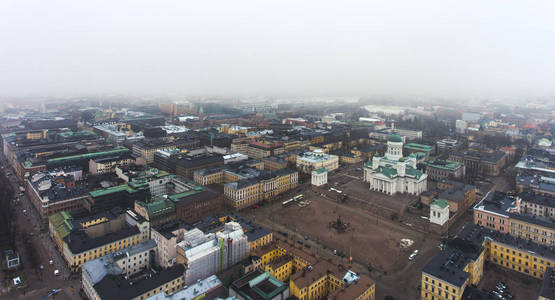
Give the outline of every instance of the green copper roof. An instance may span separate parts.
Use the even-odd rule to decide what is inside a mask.
[[[423,174],[420,170],[408,167],[407,169],[406,167],[405,174],[408,176],[413,177],[417,179],[421,178],[421,177]]]
[[[417,159],[420,159],[425,157],[427,155],[423,152],[414,152],[410,154],[409,153],[409,157],[413,157]]]
[[[425,145],[421,144],[413,143],[409,143],[403,146],[406,149],[418,151],[423,152],[431,152],[432,150],[432,146]]]
[[[82,159],[95,158],[101,156],[114,154],[126,152],[130,152],[130,150],[124,147],[117,147],[113,149],[113,150],[100,152],[90,153],[78,155],[68,156],[50,159],[48,159],[47,164],[50,164],[63,161],[69,161],[73,160]]]
[[[134,193],[138,191],[138,190],[131,187],[127,184],[123,184],[123,185],[116,186],[104,189],[97,190],[89,192],[92,197],[97,197],[123,191],[127,191],[129,193]],[[141,189],[145,187],[144,185],[139,185],[141,186],[135,186],[139,189]],[[145,185],[148,186],[148,184]]]
[[[402,137],[400,135],[396,134],[392,134],[388,137],[388,141],[393,142],[403,142]]]
[[[445,199],[438,199],[434,200],[431,204],[431,205],[435,205],[439,206],[443,209],[449,206],[448,200],[447,202]]]
[[[66,237],[70,233],[72,228],[71,223],[70,225],[68,221],[71,217],[71,216],[68,212],[64,211],[53,214],[49,217],[49,221],[52,225],[54,229],[62,239]]]
[[[384,175],[391,179],[397,176],[397,170],[393,168],[380,166],[379,168],[374,171]]]
[[[169,214],[175,212],[175,206],[173,202],[168,200],[169,199],[163,199],[163,200],[146,203],[138,200],[137,204],[141,206],[145,207],[146,210],[150,218],[155,217],[157,217]]]
[[[425,164],[429,167],[430,167],[447,170],[449,171],[453,171],[460,167],[461,164],[457,162],[446,160],[437,160],[433,161],[426,161]]]
[[[327,172],[327,169],[325,168],[322,168],[314,170],[316,173],[321,174]]]
[[[204,190],[205,189],[199,186],[192,190],[190,190],[186,192],[175,194],[168,197],[171,201],[175,202],[179,202],[182,198],[192,195],[196,194]]]

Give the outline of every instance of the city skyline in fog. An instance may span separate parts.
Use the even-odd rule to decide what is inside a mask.
[[[395,1],[391,2],[371,1],[278,1],[272,2],[238,1],[187,2],[175,1],[97,1],[91,2],[61,1],[1,1],[0,9],[0,97],[58,97],[108,94],[169,97],[190,96],[363,96],[384,95],[394,97],[475,99],[492,97],[520,99],[555,96],[555,23],[552,16],[555,4],[549,1],[526,2],[488,1]]]

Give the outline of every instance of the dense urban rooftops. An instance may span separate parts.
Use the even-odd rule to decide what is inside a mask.
[[[104,300],[111,300],[132,299],[161,286],[180,277],[182,277],[185,269],[183,265],[178,264],[158,272],[155,272],[151,270],[146,270],[136,274],[127,280],[123,275],[106,275],[101,281],[94,285],[94,287],[99,295]]]
[[[497,191],[492,192],[488,192],[484,198],[474,206],[474,210],[484,211],[494,213],[505,216],[508,216],[509,213],[513,211],[518,211],[518,209],[516,201],[517,201],[516,197],[508,195],[505,193]]]

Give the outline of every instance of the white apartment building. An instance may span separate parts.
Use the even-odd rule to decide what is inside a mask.
[[[185,284],[190,284],[222,271],[248,257],[250,252],[250,244],[240,224],[236,222],[230,222],[225,224],[223,232],[205,234],[196,228],[189,231],[184,234],[184,240],[177,245],[177,262],[185,264],[186,268],[185,277]]]
[[[121,250],[101,257],[87,262],[82,266],[82,288],[90,300],[100,300],[101,298],[94,288],[94,285],[102,280],[106,275],[123,275],[128,277],[154,264],[153,260],[155,256],[156,248],[156,243],[152,240],[148,240],[139,244],[125,248]]]

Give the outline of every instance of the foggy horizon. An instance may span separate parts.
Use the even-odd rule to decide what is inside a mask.
[[[225,2],[130,1],[85,3],[66,1],[3,1],[0,5],[0,99],[27,97],[72,97],[92,95],[119,95],[143,97],[247,97],[376,96],[425,99],[476,99],[493,98],[510,99],[553,98],[555,94],[555,25],[552,14],[555,4],[547,1],[510,3],[505,1],[478,2],[414,1],[379,2],[351,1],[347,3],[311,1],[298,2],[282,1],[261,4],[253,1]]]

